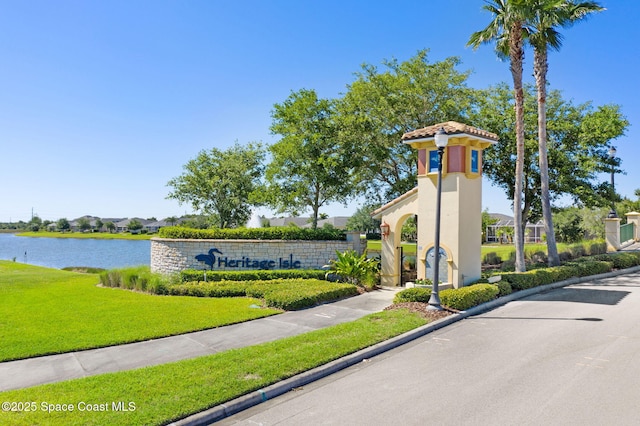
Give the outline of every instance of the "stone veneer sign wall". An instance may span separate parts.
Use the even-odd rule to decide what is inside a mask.
[[[239,271],[244,270],[267,269],[320,269],[332,259],[336,259],[336,251],[342,252],[352,249],[362,253],[367,244],[361,242],[359,233],[347,233],[347,241],[312,241],[290,240],[239,240],[209,239],[179,239],[151,238],[151,271],[168,274],[179,272],[185,269]]]

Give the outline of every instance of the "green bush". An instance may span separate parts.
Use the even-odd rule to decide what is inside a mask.
[[[605,254],[597,255],[592,257],[592,259],[612,262],[614,269],[624,269],[639,265],[640,263],[640,253],[636,252],[618,252],[616,253]]]
[[[113,269],[102,272],[99,276],[100,282],[103,286],[120,288],[158,294],[166,294],[166,287],[175,281],[175,277],[170,275],[166,276],[161,274],[151,273],[149,266],[141,266],[137,267],[132,267]]]
[[[428,303],[431,293],[431,289],[425,288],[408,288],[397,293],[394,298],[394,303],[415,302]]]
[[[534,287],[540,285],[533,274],[534,271],[528,271],[523,273],[511,272],[502,273],[502,279],[508,282],[511,286],[514,291],[518,291],[523,290]]]
[[[588,247],[588,254],[591,255],[595,255],[602,254],[606,253],[607,248],[606,243],[605,241],[599,241],[597,242],[591,242]]]
[[[348,250],[343,252],[336,251],[336,259],[332,259],[328,265],[329,271],[325,275],[336,274],[341,280],[369,289],[375,287],[379,265],[376,259],[367,258],[366,252],[360,255],[355,250]]]
[[[589,260],[570,262],[562,266],[565,268],[570,268],[573,273],[573,276],[577,277],[581,277],[595,275],[603,273],[610,272],[613,268],[613,263],[609,261]]]
[[[196,281],[227,281],[267,280],[284,279],[292,279],[296,278],[305,279],[324,279],[326,271],[320,270],[303,270],[299,269],[287,270],[258,270],[236,271],[218,271],[196,270],[191,269],[189,270],[184,270],[180,272],[181,281],[185,282]]]
[[[587,250],[584,244],[580,243],[576,243],[578,244],[573,244],[568,247],[568,248],[571,253],[573,258],[578,258],[583,257],[587,255]]]
[[[456,289],[447,289],[440,292],[440,298],[443,305],[455,310],[466,310],[474,306],[493,300],[498,296],[499,292],[498,286],[491,284],[477,284]]]
[[[486,253],[483,259],[483,264],[492,265],[498,265],[502,263],[502,259],[501,258],[496,252],[490,252]]]
[[[510,283],[513,290],[518,291],[534,287],[564,280],[574,277],[579,277],[599,274],[610,271],[612,266],[611,262],[589,259],[584,259],[567,263],[561,266],[532,270],[521,273],[511,272],[501,274],[503,279]]]
[[[314,279],[274,279],[265,281],[238,281],[192,282],[168,286],[168,294],[173,295],[203,297],[251,297],[264,299],[266,306],[287,310],[303,309],[321,303],[355,295],[359,292],[355,286],[348,284],[332,283],[327,281]]]
[[[498,288],[499,292],[497,297],[500,297],[505,296],[511,294],[513,290],[512,289],[511,285],[506,281],[502,280],[495,283],[495,284]]]
[[[548,260],[547,254],[543,251],[537,248],[532,249],[526,248],[525,251],[525,259],[529,262],[535,264],[546,264]]]
[[[324,228],[316,229],[289,227],[247,228],[237,228],[229,229],[225,228],[205,229],[198,229],[174,226],[175,227],[164,227],[160,229],[158,235],[162,238],[185,239],[244,239],[267,240],[335,240],[342,241],[346,240],[346,235],[342,230]]]

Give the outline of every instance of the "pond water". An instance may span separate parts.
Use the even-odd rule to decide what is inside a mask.
[[[150,264],[150,240],[110,240],[90,239],[21,237],[8,233],[0,233],[0,260],[13,260],[24,263],[55,268],[73,267],[94,267],[107,269]]]

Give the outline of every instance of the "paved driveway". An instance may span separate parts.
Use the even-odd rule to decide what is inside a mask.
[[[432,333],[413,342],[224,420],[220,424],[307,425],[328,424],[355,425],[640,425],[640,272],[567,287],[512,302],[485,314],[469,318]]]

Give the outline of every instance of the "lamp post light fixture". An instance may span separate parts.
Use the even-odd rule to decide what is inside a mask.
[[[448,142],[448,135],[442,127],[434,134],[434,142],[438,149],[438,168],[436,198],[435,232],[434,245],[434,256],[433,277],[432,290],[428,304],[428,309],[433,310],[442,310],[438,286],[439,286],[440,236],[440,225],[441,195],[442,167],[444,150]]]
[[[608,215],[608,218],[618,218],[617,214],[615,210],[615,187],[614,178],[615,156],[617,152],[616,148],[612,145],[608,152],[609,156],[611,165],[611,190],[612,188],[611,210]]]

